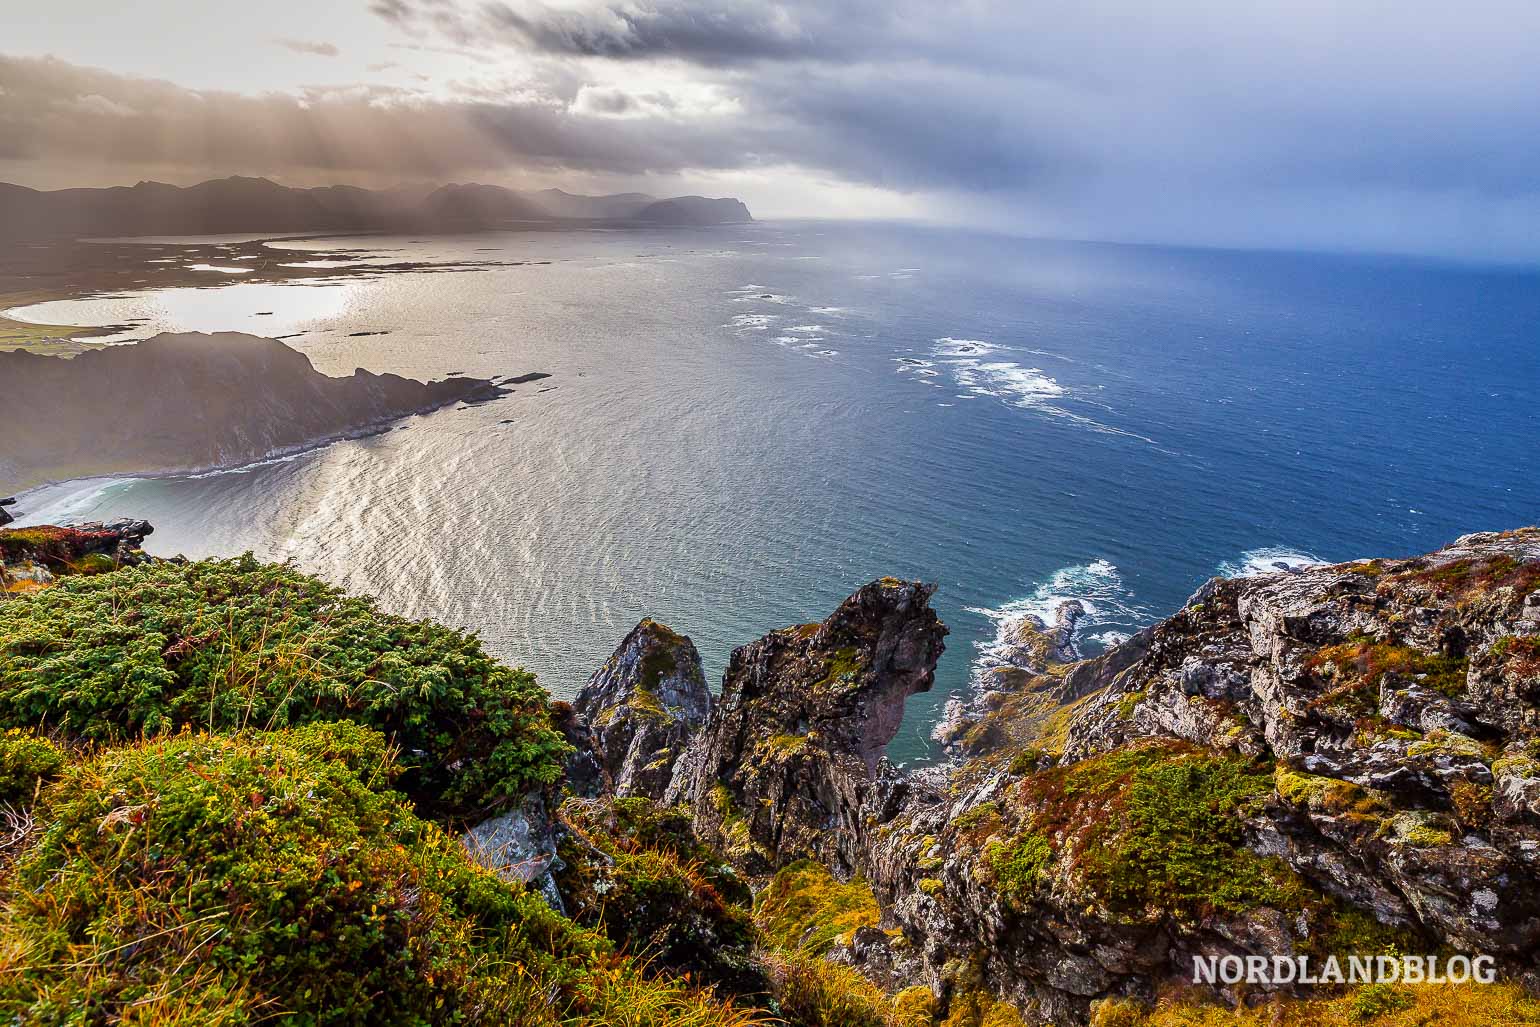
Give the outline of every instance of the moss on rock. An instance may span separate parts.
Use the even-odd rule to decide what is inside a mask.
[[[1272,768],[1184,743],[1163,741],[1137,744],[1070,765],[1031,774],[1019,784],[1019,797],[1034,835],[1044,837],[1062,872],[1113,911],[1137,917],[1161,912],[1187,920],[1211,911],[1235,913],[1286,901],[1297,881],[1279,862],[1256,855],[1246,847],[1241,823],[1273,790]],[[1042,873],[1047,864],[1041,845],[1020,854],[1023,868]]]
[[[63,750],[48,739],[30,732],[13,728],[0,735],[0,802],[16,807],[31,805],[44,782],[55,779],[65,765],[67,757]]]
[[[881,914],[877,901],[869,885],[860,877],[840,883],[823,864],[804,859],[781,869],[755,899],[755,919],[767,940],[781,948],[805,948],[817,954],[825,953],[840,939],[847,938],[858,928],[879,926]]]

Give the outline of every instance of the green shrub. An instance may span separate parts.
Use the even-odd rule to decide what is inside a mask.
[[[619,949],[637,958],[652,975],[681,977],[739,996],[764,994],[768,982],[753,960],[755,933],[748,888],[733,871],[695,840],[686,811],[656,805],[643,797],[608,800],[568,800],[559,811],[571,834],[559,850],[564,865],[556,877],[567,910],[578,922],[602,931]]]
[[[1158,742],[1136,745],[1028,777],[1020,784],[1022,799],[1034,833],[1052,840],[1054,852],[1074,852],[1072,875],[1111,910],[1138,917],[1157,911],[1191,920],[1213,910],[1236,914],[1264,905],[1301,901],[1298,880],[1278,861],[1266,859],[1246,849],[1241,820],[1273,792],[1272,767],[1254,766],[1250,761],[1177,742]],[[1017,854],[1001,850],[996,856],[1020,855],[1014,863],[1025,877],[1042,870],[1044,854],[1041,847]]]
[[[1353,995],[1349,1003],[1349,1017],[1353,1022],[1368,1023],[1387,1015],[1411,1008],[1415,1003],[1413,996],[1404,989],[1385,983],[1373,983],[1366,986]]]
[[[606,943],[554,914],[542,901],[474,866],[455,841],[388,792],[371,790],[347,764],[315,753],[330,731],[317,726],[297,738],[286,731],[243,739],[187,735],[115,749],[70,767],[36,810],[42,833],[19,857],[0,897],[0,1020],[63,1022],[87,1009],[101,1023],[175,996],[199,1009],[243,1013],[253,1021],[283,1012],[296,1024],[475,1022],[469,1011],[504,1008],[521,964],[551,988],[574,991]],[[336,733],[359,762],[388,774],[385,739],[349,726]]]
[[[999,891],[1006,899],[1018,902],[1029,898],[1052,863],[1053,855],[1048,840],[1040,835],[1030,832],[1006,842],[992,843],[986,851],[986,858]]]
[[[0,736],[0,802],[16,807],[29,806],[42,783],[56,777],[65,764],[66,754],[47,739],[14,728]]]
[[[0,603],[0,727],[47,727],[73,740],[112,744],[192,727],[210,730],[271,729],[321,720],[350,720],[384,731],[401,750],[401,787],[430,813],[468,816],[483,814],[538,785],[558,781],[567,747],[549,721],[547,697],[529,673],[504,667],[485,654],[474,637],[437,625],[384,614],[369,599],[352,597],[283,565],[263,565],[250,557],[184,565],[160,564],[62,580],[57,586]]]
[[[423,819],[385,786],[395,772],[384,736],[349,722],[237,737],[186,734],[114,749],[70,766],[36,809],[42,828],[0,886],[0,1022],[205,1027],[279,1022],[304,1027],[351,1025],[519,1024],[523,1027],[745,1027],[766,1023],[761,1015],[731,1010],[683,981],[651,981],[600,937],[552,911],[541,898],[475,865],[451,836]]]

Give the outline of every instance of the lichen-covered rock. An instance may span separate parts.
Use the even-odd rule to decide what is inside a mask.
[[[1082,1024],[1098,1009],[1145,1008],[1170,985],[1191,980],[1195,957],[1312,957],[1445,951],[1491,954],[1509,975],[1535,975],[1540,944],[1540,529],[1473,535],[1422,559],[1367,561],[1205,584],[1178,613],[1097,658],[1064,666],[1048,656],[1064,642],[1028,633],[981,685],[949,738],[957,763],[905,774],[882,758],[907,696],[928,686],[945,631],[928,608],[929,588],[886,580],[861,589],[825,622],[775,632],[733,654],[720,703],[679,760],[667,798],[689,805],[701,835],[757,880],[806,857],[871,890],[879,914],[834,946],[835,956],[890,989],[924,984],[953,1020],[1001,996],[1032,1022]],[[1211,995],[1235,1004],[1257,994],[1217,985]]]
[[[0,593],[13,588],[41,587],[52,583],[57,577],[74,574],[96,574],[151,560],[141,549],[142,541],[155,530],[147,521],[124,519],[105,524],[93,522],[69,526],[46,526],[0,529]]]
[[[641,621],[582,689],[574,704],[575,719],[588,738],[588,750],[598,758],[601,790],[620,796],[661,797],[672,778],[676,762],[687,740],[705,723],[710,707],[710,694],[698,652],[690,639],[649,618]]]
[[[472,861],[492,871],[504,880],[521,882],[540,894],[554,910],[563,911],[563,905],[553,874],[561,869],[556,829],[547,807],[547,797],[542,791],[526,797],[518,807],[473,826],[461,835],[460,841]]]
[[[1323,955],[1398,948],[1491,953],[1515,974],[1533,970],[1540,933],[1540,706],[1540,530],[1471,535],[1426,558],[1317,567],[1296,573],[1209,582],[1179,613],[1094,661],[1014,678],[1019,691],[984,705],[959,738],[967,755],[942,788],[910,786],[895,816],[867,808],[869,847],[855,865],[872,881],[884,909],[926,952],[938,986],[949,963],[972,962],[992,989],[1051,1022],[1084,1023],[1093,998],[1114,994],[1150,1000],[1161,981],[1190,977],[1194,955]]]
[[[886,578],[860,588],[823,622],[779,630],[734,651],[725,675],[721,697],[708,722],[690,743],[667,794],[670,802],[684,802],[694,810],[701,837],[717,844],[748,873],[759,876],[797,859],[809,856],[848,871],[865,843],[867,830],[860,811],[869,796],[876,796],[882,754],[899,727],[906,697],[930,688],[946,630],[928,603],[934,586]]]

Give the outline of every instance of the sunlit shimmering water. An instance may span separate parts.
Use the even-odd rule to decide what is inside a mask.
[[[1076,595],[1091,602],[1090,648],[1174,609],[1206,576],[1313,556],[1332,560],[1423,551],[1465,532],[1540,520],[1539,276],[1527,271],[1375,259],[1045,243],[915,229],[806,222],[689,231],[531,233],[289,242],[281,260],[305,261],[305,249],[370,248],[374,261],[551,261],[482,271],[263,285],[210,273],[218,286],[42,305],[24,315],[49,323],[114,324],[144,318],[143,330],[243,330],[285,336],[329,374],[364,368],[428,377],[548,371],[555,376],[500,402],[412,419],[387,434],[240,471],[194,478],[65,484],[28,498],[28,520],[139,515],[156,524],[151,551],[281,557],[398,611],[475,629],[501,657],[531,667],[557,695],[571,695],[641,615],[656,616],[696,639],[715,678],[731,648],[778,626],[820,618],[859,583],[888,573],[939,581],[937,605],[952,631],[935,692],[915,699],[894,755],[917,758],[938,710],[988,652],[999,621]]]

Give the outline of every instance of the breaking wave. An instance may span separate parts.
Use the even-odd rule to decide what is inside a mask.
[[[1025,595],[994,608],[970,607],[968,611],[987,617],[996,627],[994,638],[976,642],[975,675],[991,668],[1005,665],[1014,629],[1029,615],[1048,625],[1052,625],[1062,604],[1074,600],[1082,605],[1084,613],[1079,622],[1077,635],[1081,643],[1092,642],[1088,649],[1102,650],[1125,639],[1152,620],[1150,611],[1139,603],[1123,580],[1116,566],[1103,558],[1088,563],[1061,568]]]
[[[1218,575],[1229,578],[1261,576],[1306,569],[1321,565],[1326,562],[1311,554],[1281,547],[1265,547],[1244,552],[1235,560],[1221,562],[1218,568]]]

